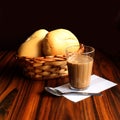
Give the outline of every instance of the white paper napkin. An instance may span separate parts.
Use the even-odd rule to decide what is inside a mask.
[[[91,83],[89,87],[88,88],[88,89],[82,91],[87,92],[97,92],[95,93],[101,92],[112,87],[117,85],[117,84],[108,80],[103,78],[96,75],[91,75]],[[62,96],[64,96],[64,97],[74,102],[77,102],[87,98],[91,96],[86,96],[75,94],[67,94]],[[66,84],[65,84],[61,86],[55,87],[57,89],[61,91],[61,92],[65,92],[74,91],[69,88],[69,83]]]

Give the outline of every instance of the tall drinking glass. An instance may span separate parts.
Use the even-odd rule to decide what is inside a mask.
[[[73,45],[75,46],[71,46],[66,49],[67,60],[68,72],[70,83],[70,88],[72,89],[83,90],[87,88],[90,84],[91,77],[93,65],[94,57],[95,49],[93,47],[84,45],[84,50],[81,54],[81,52],[78,52],[80,47],[79,45]]]

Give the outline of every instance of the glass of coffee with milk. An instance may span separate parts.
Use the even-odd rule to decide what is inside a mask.
[[[93,65],[94,57],[95,49],[93,47],[81,44],[80,45],[76,45],[68,47],[66,50],[67,62],[68,70],[68,74],[70,82],[70,88],[72,89],[79,90],[83,90],[88,88],[90,84],[91,77]]]

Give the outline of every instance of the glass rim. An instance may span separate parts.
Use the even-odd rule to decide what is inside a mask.
[[[86,55],[87,54],[94,53],[95,52],[95,48],[91,46],[83,44],[85,48],[86,47],[91,49],[91,51],[87,51],[80,54]],[[66,48],[66,52],[67,52],[69,48],[80,46],[81,45],[72,45]]]

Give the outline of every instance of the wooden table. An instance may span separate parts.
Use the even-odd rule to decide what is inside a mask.
[[[69,81],[68,77],[51,80],[39,81],[33,81],[24,77],[22,74],[21,69],[19,69],[18,64],[16,61],[15,57],[16,53],[15,51],[1,51],[0,54],[0,120],[119,120],[120,118],[120,71],[115,64],[111,61],[105,56],[98,51],[96,51],[93,73],[97,75],[105,78],[118,84],[118,85],[102,92],[103,96],[93,96],[81,101],[76,103],[72,102],[67,99],[63,97],[57,97],[45,92],[44,87],[47,86],[51,86],[53,87],[61,85],[68,82]]]

